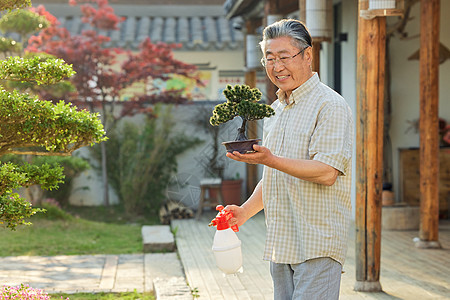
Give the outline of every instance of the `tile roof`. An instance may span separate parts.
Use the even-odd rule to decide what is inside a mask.
[[[116,14],[125,18],[123,22],[119,24],[119,30],[106,32],[102,30],[101,34],[108,36],[112,39],[108,46],[136,49],[143,40],[148,37],[154,42],[178,43],[182,45],[181,50],[196,51],[212,51],[232,49],[243,49],[244,35],[233,27],[234,19],[229,20],[225,18],[225,12],[222,6],[214,5],[201,6],[197,5],[112,5]],[[45,4],[46,9],[58,18],[63,26],[67,28],[72,34],[79,34],[82,30],[89,29],[90,25],[82,23],[79,8],[58,4]]]

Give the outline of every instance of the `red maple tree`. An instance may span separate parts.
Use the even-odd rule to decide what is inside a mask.
[[[73,35],[65,28],[60,26],[58,20],[41,5],[34,10],[45,17],[53,24],[36,35],[30,38],[28,42],[27,51],[36,52],[44,52],[63,59],[68,63],[72,65],[77,74],[70,79],[78,91],[68,99],[78,106],[86,106],[92,111],[101,109],[105,131],[108,132],[122,117],[140,112],[151,113],[151,104],[156,102],[175,103],[181,103],[186,101],[179,90],[159,90],[150,83],[157,79],[165,81],[171,79],[174,74],[190,78],[200,84],[200,80],[194,75],[197,67],[174,59],[172,50],[180,46],[175,44],[158,43],[154,45],[148,37],[140,44],[138,52],[134,53],[130,50],[119,48],[109,48],[105,46],[110,40],[109,36],[101,35],[98,31],[118,30],[118,24],[124,20],[116,15],[107,0],[100,0],[82,1],[70,0],[69,5],[78,5],[83,2],[80,6],[82,14],[82,22],[89,24],[92,29],[84,30],[79,35]],[[138,82],[143,82],[150,93],[137,95],[126,101],[120,100],[120,92]],[[108,187],[106,172],[106,154],[105,143],[102,143],[102,162],[105,206],[109,204]],[[120,101],[121,107],[120,114],[113,116],[112,112],[116,110],[115,105]],[[119,56],[126,56],[121,66],[117,69]],[[91,4],[86,2],[95,3],[96,7]]]

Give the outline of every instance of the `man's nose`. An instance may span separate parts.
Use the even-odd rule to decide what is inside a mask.
[[[282,60],[276,59],[274,62],[273,66],[274,70],[281,70],[285,68],[284,62],[283,64],[281,61]]]

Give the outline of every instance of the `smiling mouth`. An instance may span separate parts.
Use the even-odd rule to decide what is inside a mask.
[[[285,79],[289,77],[289,75],[284,75],[282,76],[280,75],[275,77],[280,80]]]

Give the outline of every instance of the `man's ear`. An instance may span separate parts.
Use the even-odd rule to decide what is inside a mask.
[[[309,64],[311,64],[313,59],[314,59],[313,56],[312,46],[311,46],[306,49],[305,48],[304,55],[305,60],[307,60]]]

